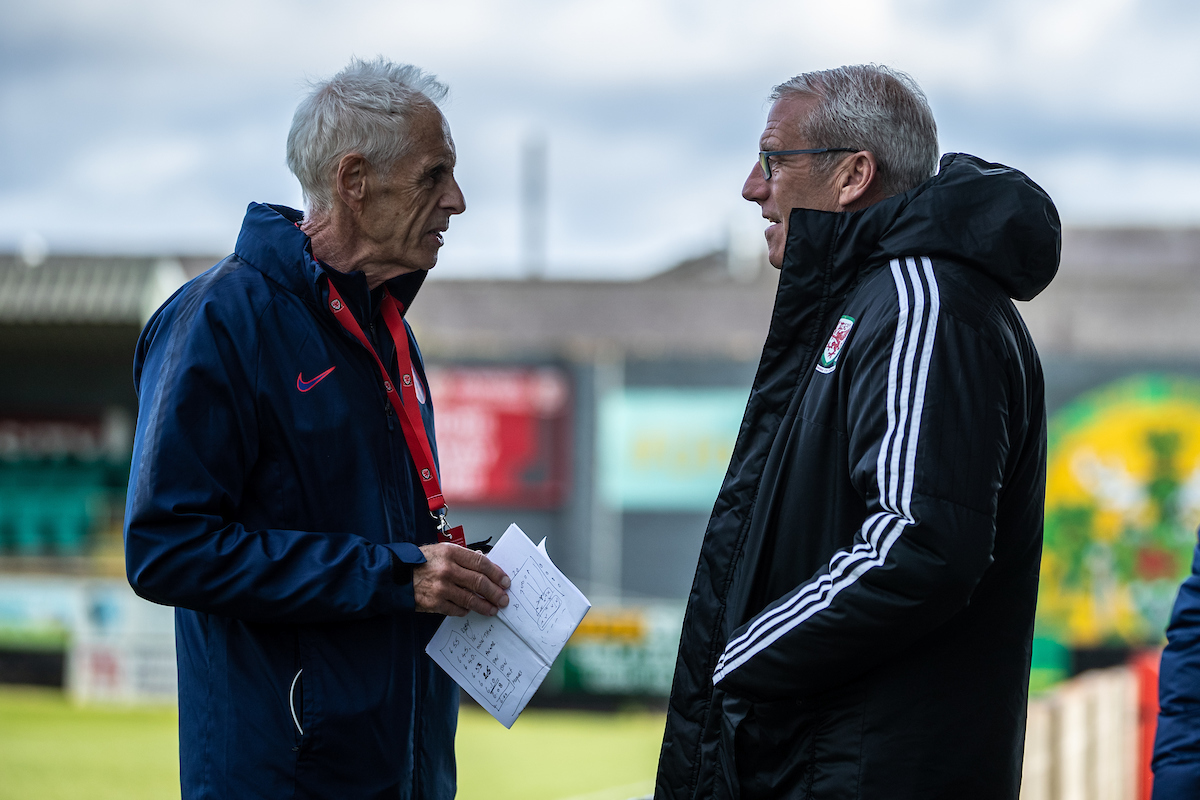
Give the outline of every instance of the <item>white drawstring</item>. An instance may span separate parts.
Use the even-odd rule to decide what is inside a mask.
[[[300,669],[296,674],[292,682],[289,694],[289,706],[295,726],[300,735],[303,737],[304,733],[297,716],[294,701],[295,687],[304,669]]]

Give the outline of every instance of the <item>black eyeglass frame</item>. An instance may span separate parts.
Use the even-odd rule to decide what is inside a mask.
[[[765,180],[770,181],[770,170],[769,157],[774,156],[806,154],[821,154],[831,152],[859,152],[859,149],[849,148],[838,148],[818,148],[791,150],[769,151],[759,151],[759,165],[761,169]]]

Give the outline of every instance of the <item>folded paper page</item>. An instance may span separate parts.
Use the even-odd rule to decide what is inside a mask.
[[[543,545],[535,546],[517,525],[510,525],[488,556],[510,576],[509,605],[493,618],[470,612],[464,617],[446,617],[425,650],[464,690],[506,727],[510,727],[537,690],[553,662],[590,607],[589,601],[550,560]]]

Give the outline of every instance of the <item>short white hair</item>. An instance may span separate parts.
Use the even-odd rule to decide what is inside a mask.
[[[880,189],[887,197],[913,188],[935,174],[939,153],[936,123],[924,93],[909,75],[882,65],[868,64],[804,73],[776,86],[771,95],[772,100],[797,95],[813,97],[818,103],[802,125],[801,134],[810,147],[842,147],[870,151],[876,158]],[[814,156],[813,169],[819,173],[830,171],[845,153],[831,153]]]
[[[448,92],[447,87],[433,76],[412,65],[395,63],[381,57],[369,61],[357,58],[330,80],[312,83],[310,94],[297,107],[287,141],[287,165],[300,182],[308,214],[328,211],[333,205],[335,172],[340,159],[350,153],[359,153],[376,169],[387,173],[406,153],[409,145],[408,134],[414,116],[423,108],[435,108]]]

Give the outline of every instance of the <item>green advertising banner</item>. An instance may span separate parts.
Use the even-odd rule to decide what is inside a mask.
[[[683,604],[659,603],[634,607],[600,607],[591,609],[571,638],[553,666],[544,686],[556,692],[614,695],[669,696],[679,644],[684,613]]]
[[[710,511],[727,469],[747,400],[745,389],[629,389],[604,396],[600,408],[597,443],[600,467],[601,490],[606,501],[615,508],[638,510],[671,510]]]

